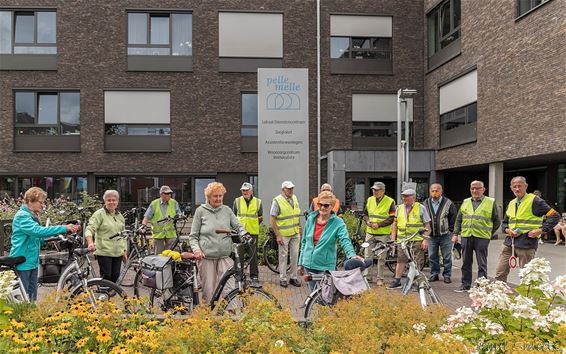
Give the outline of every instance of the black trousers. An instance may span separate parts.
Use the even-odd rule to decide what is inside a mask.
[[[103,278],[109,280],[115,283],[119,277],[121,268],[122,258],[121,256],[117,257],[103,256],[96,256],[97,259],[102,279]]]
[[[478,266],[478,278],[485,277],[487,278],[487,264],[488,250],[490,239],[487,239],[472,236],[468,237],[462,237],[461,239],[463,251],[462,258],[463,258],[462,273],[462,286],[470,287],[472,283],[472,274],[473,254],[475,250],[476,259]]]
[[[252,258],[250,260],[249,267],[250,277],[253,278],[258,278],[259,274],[258,265],[257,255],[257,251],[258,235],[250,235],[252,236],[254,241],[251,245]]]

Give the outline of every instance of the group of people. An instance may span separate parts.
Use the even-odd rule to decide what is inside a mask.
[[[429,281],[439,281],[441,275],[444,283],[452,283],[452,248],[461,243],[463,262],[461,284],[455,291],[462,292],[469,290],[472,284],[472,268],[474,252],[478,265],[478,277],[487,277],[487,259],[489,242],[500,227],[506,236],[495,272],[495,279],[506,281],[510,270],[509,257],[516,256],[520,268],[534,258],[540,236],[566,223],[558,224],[559,216],[543,199],[527,191],[528,186],[524,177],[518,176],[511,180],[511,189],[516,197],[509,204],[501,221],[494,199],[484,195],[485,189],[483,182],[474,180],[470,185],[471,197],[464,200],[459,209],[443,193],[442,185],[435,183],[430,186],[430,196],[422,203],[416,202],[416,190],[408,188],[401,193],[403,204],[396,205],[395,200],[385,194],[385,183],[375,182],[371,189],[373,195],[367,199],[363,218],[366,224],[366,241],[372,244],[390,239],[398,242],[421,229],[425,230],[423,235],[414,237],[411,245],[418,267],[424,262],[424,251],[428,250],[431,273]],[[365,260],[355,253],[342,214],[340,202],[332,192],[332,186],[326,183],[321,186],[320,194],[313,199],[304,229],[300,225],[301,209],[291,181],[284,181],[281,186],[281,193],[272,199],[269,215],[269,223],[275,235],[278,246],[280,286],[302,286],[299,276],[306,272],[317,273],[336,269],[337,243],[341,246],[347,259],[359,262]],[[231,267],[232,240],[226,236],[226,230],[236,230],[240,235],[249,234],[253,237],[253,256],[250,261],[250,277],[252,282],[260,282],[256,252],[260,226],[263,220],[262,201],[253,195],[253,186],[246,181],[240,188],[241,196],[234,200],[231,208],[223,204],[226,189],[222,183],[212,182],[203,190],[207,201],[195,210],[189,240],[194,256],[198,261],[204,300],[209,301],[223,273]],[[24,203],[13,219],[11,256],[25,256],[27,261],[17,266],[18,273],[31,300],[36,301],[40,247],[42,240],[49,236],[70,232],[80,232],[80,225],[42,226],[38,217],[48,195],[40,188],[32,187],[24,194]],[[124,238],[109,238],[125,228],[125,219],[118,210],[119,194],[116,190],[106,190],[103,196],[104,206],[92,214],[85,231],[86,246],[96,255],[102,277],[114,282],[118,279],[122,262],[127,261],[127,244]],[[173,222],[175,216],[181,214],[179,203],[172,198],[173,191],[167,186],[161,186],[160,197],[151,202],[141,223],[153,225],[154,250],[156,254],[171,248],[177,236]],[[395,277],[387,289],[401,288],[401,278],[408,260],[403,252],[398,252]],[[384,268],[386,255],[382,253],[375,268],[375,281],[378,286],[384,286]],[[370,246],[365,251],[365,257],[372,257]],[[365,269],[367,278],[372,282],[372,275]],[[440,255],[443,269],[441,274]]]

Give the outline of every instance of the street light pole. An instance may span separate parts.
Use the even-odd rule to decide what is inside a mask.
[[[404,182],[409,182],[409,119],[408,100],[414,98],[417,92],[413,89],[399,89],[397,93],[397,199],[398,203],[401,203],[401,190]],[[402,140],[402,130],[401,107],[401,103],[404,103],[405,107],[404,112],[405,129],[404,140]]]

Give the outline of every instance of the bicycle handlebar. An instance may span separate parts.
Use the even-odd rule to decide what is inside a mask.
[[[168,216],[165,218],[156,221],[156,224],[168,222],[172,222],[170,221],[176,222],[180,220],[184,220],[188,218],[187,216],[180,214],[176,215],[174,217]]]
[[[130,230],[124,230],[122,231],[117,233],[109,237],[110,240],[112,240],[118,237],[123,238],[124,238],[128,237],[131,232]]]

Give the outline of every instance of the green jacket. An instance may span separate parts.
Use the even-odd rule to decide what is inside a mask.
[[[117,237],[111,240],[110,237],[125,229],[125,220],[122,214],[117,212],[113,217],[104,207],[94,212],[89,220],[85,233],[86,236],[94,237],[96,248],[95,255],[113,257],[117,257],[121,256],[126,252],[127,246],[127,240],[121,237]]]
[[[310,214],[306,223],[301,244],[301,250],[298,264],[308,268],[321,271],[330,270],[336,270],[337,249],[336,244],[338,240],[348,260],[356,255],[353,247],[344,221],[333,213],[327,223],[315,248],[313,240],[316,221],[319,211],[315,211]]]
[[[232,251],[232,243],[231,238],[222,233],[216,233],[216,229],[225,229],[229,230],[236,229],[241,236],[247,232],[240,223],[238,219],[233,212],[228,206],[222,205],[216,208],[211,207],[207,202],[197,208],[193,217],[193,221],[189,238],[190,246],[193,251],[201,250],[207,259],[219,259],[229,257]]]

